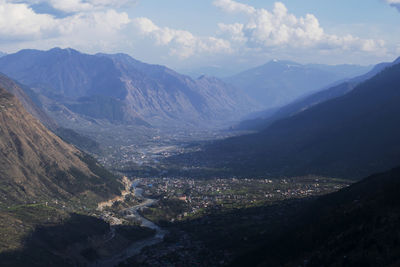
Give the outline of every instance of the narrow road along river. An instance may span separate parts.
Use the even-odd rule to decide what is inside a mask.
[[[145,208],[151,206],[158,201],[154,199],[144,198],[142,194],[144,189],[136,188],[140,181],[139,180],[135,180],[132,185],[136,198],[142,198],[143,202],[139,204],[129,208],[125,210],[129,215],[126,216],[126,218],[134,218],[137,220],[141,221],[141,226],[153,229],[156,231],[156,234],[152,237],[139,241],[133,243],[127,248],[120,253],[110,258],[102,260],[96,262],[93,266],[102,267],[112,267],[116,266],[127,259],[140,253],[143,248],[149,246],[162,242],[165,235],[167,231],[161,228],[152,222],[140,215],[138,211],[142,208]]]

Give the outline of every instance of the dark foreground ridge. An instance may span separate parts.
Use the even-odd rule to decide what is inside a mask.
[[[235,261],[231,266],[241,266],[245,264],[249,266],[298,266],[306,263],[306,266],[397,266],[400,262],[400,201],[399,195],[400,185],[400,167],[388,172],[371,176],[353,185],[338,192],[318,198],[306,205],[300,213],[290,219],[292,224],[289,228],[277,232],[276,236],[272,236],[266,239],[264,244],[257,249],[244,255]]]

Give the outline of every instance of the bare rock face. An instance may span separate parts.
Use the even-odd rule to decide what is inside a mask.
[[[182,75],[164,66],[146,64],[136,60],[125,54],[108,55],[104,54],[90,55],[84,54],[72,49],[62,49],[56,48],[48,51],[23,50],[15,54],[8,55],[0,59],[0,71],[24,84],[28,85],[41,96],[41,100],[48,113],[55,116],[57,111],[63,110],[91,119],[104,119],[114,122],[152,124],[156,125],[189,124],[193,125],[228,120],[237,120],[242,116],[259,108],[256,104],[240,90],[228,85],[217,79],[204,77],[194,80],[188,76]]]
[[[0,88],[0,202],[7,203],[24,203],[34,200],[46,200],[54,198],[61,199],[67,199],[89,194],[95,199],[101,200],[119,194],[120,184],[114,176],[106,172],[101,175],[101,167],[92,159],[74,147],[67,144],[49,130],[37,119],[27,112],[19,100],[13,95],[4,89]]]
[[[25,109],[27,111],[36,118],[49,129],[54,130],[58,127],[55,121],[52,119],[40,108],[34,102],[24,91],[19,84],[12,80],[6,76],[0,73],[0,87],[5,89],[12,94],[17,97]],[[26,88],[32,95],[32,97],[35,97],[35,93],[28,88]]]

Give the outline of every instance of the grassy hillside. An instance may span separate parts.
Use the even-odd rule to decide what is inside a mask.
[[[0,260],[2,265],[19,266],[61,266],[65,263],[70,266],[71,262],[64,262],[59,252],[67,249],[69,245],[79,241],[84,242],[90,237],[103,235],[109,230],[109,226],[101,220],[88,215],[92,213],[99,202],[119,195],[122,188],[119,178],[109,172],[91,157],[63,141],[45,127],[35,118],[26,111],[16,97],[0,87]]]

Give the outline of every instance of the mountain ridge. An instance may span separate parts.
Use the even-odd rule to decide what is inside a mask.
[[[343,83],[339,83],[333,86],[319,90],[316,92],[297,99],[286,105],[273,110],[270,109],[262,112],[258,112],[255,118],[243,121],[237,125],[233,126],[233,129],[257,131],[265,129],[275,121],[287,117],[289,117],[297,113],[305,110],[315,105],[344,95],[349,92],[362,82],[371,78],[386,68],[400,63],[400,58],[399,58],[392,62],[382,63],[378,64],[365,74],[349,79]]]
[[[54,131],[58,128],[57,123],[51,118],[40,108],[37,105],[32,99],[32,97],[35,97],[34,92],[27,88],[26,87],[24,91],[21,87],[21,85],[10,79],[6,76],[0,73],[0,87],[3,88],[18,98],[18,99],[26,110],[32,115],[36,118],[40,120],[40,122],[44,124],[47,128]],[[30,90],[31,96],[28,96],[25,92],[26,90]]]
[[[400,107],[396,101],[400,101],[400,91],[398,87],[400,83],[400,63],[387,68],[372,78],[360,84],[348,94],[314,106],[293,116],[276,121],[259,133],[231,138],[224,141],[218,141],[206,147],[203,152],[199,152],[198,157],[211,166],[220,167],[227,164],[235,173],[259,175],[303,175],[310,174],[358,178],[396,166],[400,158],[400,148],[397,144],[396,137],[400,132]]]
[[[398,241],[399,230],[398,225],[400,206],[398,195],[400,187],[400,167],[391,170],[372,175],[348,187],[337,192],[310,200],[308,204],[301,208],[294,217],[290,218],[293,223],[285,229],[281,227],[273,237],[266,237],[263,245],[254,251],[248,252],[234,262],[231,266],[241,266],[245,264],[255,266],[298,266],[306,263],[310,266],[396,266],[400,263]]]
[[[30,50],[22,50],[16,53],[0,58],[0,71],[13,78],[33,88],[35,92],[45,97],[42,101],[48,114],[58,117],[52,110],[64,110],[73,113],[81,118],[106,119],[111,121],[133,123],[140,121],[144,124],[154,124],[167,126],[171,124],[208,125],[210,121],[216,121],[235,120],[246,113],[256,109],[252,101],[239,90],[213,79],[205,83],[180,74],[164,66],[147,64],[136,60],[125,54],[118,54],[112,55],[104,54],[88,55],[72,49],[54,48],[48,51]]]
[[[3,156],[0,160],[1,187],[0,194],[5,202],[22,203],[31,199],[49,199],[53,198],[66,199],[83,194],[94,193],[93,197],[100,199],[119,194],[119,186],[116,178],[109,173],[109,178],[99,176],[94,169],[90,157],[77,149],[65,143],[61,139],[46,128],[36,119],[25,110],[15,96],[4,89],[0,88],[1,109],[0,114],[0,152]]]
[[[228,83],[233,84],[246,92],[251,97],[266,108],[273,108],[287,104],[299,97],[306,95],[341,80],[355,76],[367,72],[370,67],[365,67],[353,65],[335,65],[305,64],[305,65],[291,61],[279,60],[273,60],[262,65],[242,72],[233,76],[223,79]]]

